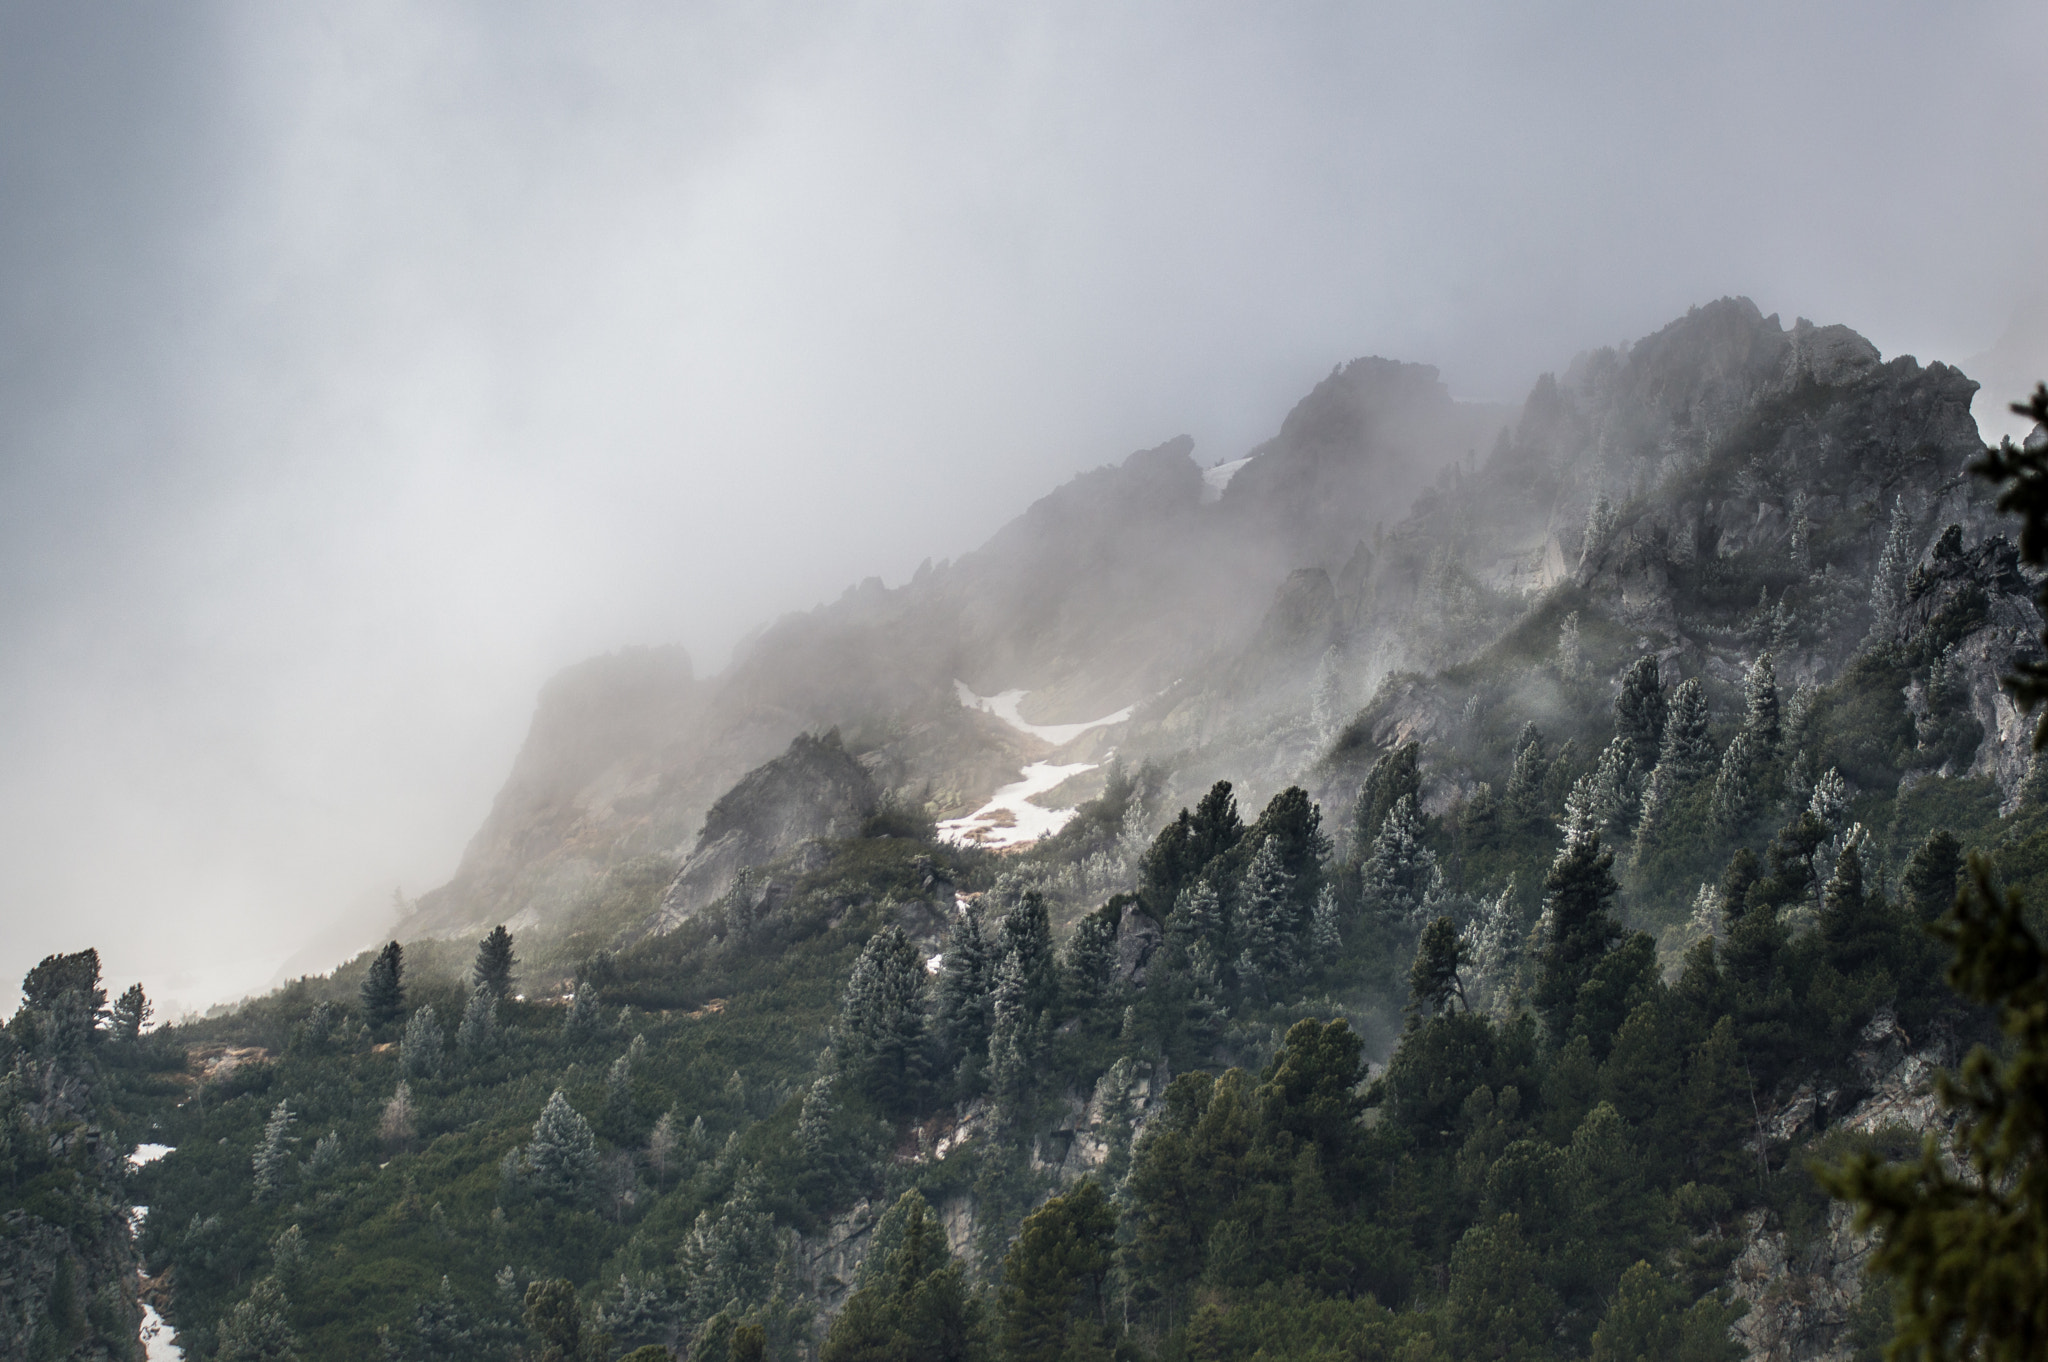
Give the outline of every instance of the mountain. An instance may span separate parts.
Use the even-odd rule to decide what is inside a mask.
[[[1876,1356],[1900,1319],[1863,1271],[1882,1242],[1807,1171],[1966,1149],[1973,1117],[1934,1081],[2000,1032],[1986,1001],[2035,988],[1985,952],[2039,962],[2026,915],[1974,890],[1969,858],[2026,904],[2048,903],[2048,779],[2000,677],[2041,655],[2040,583],[1981,478],[1971,380],[1944,364],[1883,357],[1861,337],[1724,299],[1539,379],[1515,412],[1454,403],[1430,369],[1371,358],[1338,367],[1250,455],[1202,468],[1182,438],[1072,479],[964,558],[776,622],[711,678],[675,650],[631,650],[576,666],[548,685],[509,780],[451,883],[422,898],[401,943],[217,1016],[150,1033],[72,1025],[98,984],[44,990],[0,1035],[0,1129],[19,1133],[37,1184],[0,1208],[74,1254],[71,1279],[10,1259],[32,1298],[10,1337],[84,1330],[80,1273],[99,1283],[110,1337],[133,1320],[115,1193],[150,1204],[136,1247],[154,1304],[195,1354],[463,1358],[896,1358],[924,1344],[959,1358],[1826,1359]],[[1956,928],[1975,1001],[1949,987],[1943,928]],[[67,1073],[77,1093],[59,1123],[37,1087]],[[114,1153],[146,1137],[162,1158],[124,1175]]]
[[[1366,756],[1393,741],[1428,738],[1426,800],[1441,804],[1475,779],[1445,745],[1466,710],[1561,720],[1557,700],[1475,681],[1478,660],[1584,603],[1583,629],[1628,632],[1675,676],[1700,674],[1725,694],[1753,656],[1759,601],[1779,612],[1779,669],[1791,686],[1824,684],[1849,658],[1894,506],[1904,505],[1916,556],[1951,522],[1973,546],[1991,532],[1990,496],[1964,469],[1981,448],[1968,408],[1976,385],[1947,365],[1890,360],[1845,326],[1783,325],[1745,299],[1722,299],[1625,348],[1591,352],[1537,383],[1518,412],[1453,401],[1431,367],[1367,358],[1334,369],[1249,456],[1204,473],[1184,436],[1071,480],[958,562],[925,567],[898,589],[868,579],[829,605],[777,621],[715,678],[697,679],[677,652],[629,652],[579,665],[549,684],[507,785],[450,884],[424,895],[399,936],[472,936],[496,922],[555,931],[602,892],[607,873],[638,858],[703,865],[702,821],[719,797],[801,734],[833,730],[881,788],[943,820],[973,813],[1035,757],[1098,764],[1107,750],[1170,770],[1172,800],[1227,776],[1252,797],[1301,781],[1329,803],[1347,800]],[[2026,767],[2018,722],[1996,679],[2030,636],[2025,585],[2013,577],[1997,587],[2001,625],[1964,642],[1972,709],[1993,738],[1973,759],[2009,800]],[[1081,723],[1130,707],[1132,716],[1057,747],[959,702],[958,685],[976,696],[1021,689],[1026,720]],[[1099,785],[1100,772],[1081,775],[1049,798],[1072,808]],[[1365,705],[1353,733],[1336,742],[1335,722]],[[1595,544],[1587,533],[1596,502],[1606,507]]]

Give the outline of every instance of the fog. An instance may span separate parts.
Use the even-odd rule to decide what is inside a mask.
[[[1369,353],[1437,363],[1459,397],[1509,400],[1582,347],[1623,341],[1722,293],[1866,332],[1885,352],[1981,363],[2016,382],[2047,361],[2042,6],[1372,7],[1347,4],[745,4],[6,5],[0,29],[0,975],[11,981],[45,953],[97,945],[117,986],[138,977],[167,1005],[200,1006],[336,960],[384,927],[395,888],[410,896],[446,878],[513,758],[540,682],[563,664],[629,643],[682,642],[712,672],[748,630],[872,574],[896,584],[924,558],[957,555],[1068,475],[1187,431],[1205,464],[1243,454],[1337,361]]]

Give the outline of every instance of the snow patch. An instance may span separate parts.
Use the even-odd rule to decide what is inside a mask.
[[[173,1150],[172,1146],[156,1143],[144,1143],[138,1145],[129,1157],[130,1166],[138,1168],[160,1159]]]
[[[940,837],[957,845],[1002,848],[1020,846],[1057,833],[1078,811],[1073,809],[1050,809],[1032,802],[1034,796],[1048,792],[1075,775],[1096,769],[1097,763],[1057,764],[1037,761],[1024,768],[1021,780],[999,788],[987,804],[966,817],[943,821],[937,827]]]
[[[146,1362],[184,1362],[184,1350],[175,1343],[175,1332],[162,1319],[152,1305],[143,1303],[143,1320],[140,1336],[144,1346]]]
[[[942,952],[928,957],[925,962],[925,968],[928,974],[936,974],[941,971],[945,957]]]
[[[1220,464],[1203,471],[1202,477],[1203,483],[1202,503],[1207,504],[1219,501],[1225,488],[1236,475],[1253,460],[1251,455],[1240,459]]]
[[[955,679],[956,694],[963,706],[992,714],[1016,729],[1056,746],[1063,746],[1089,730],[1128,721],[1135,707],[1128,706],[1102,718],[1082,723],[1046,725],[1034,724],[1021,717],[1019,703],[1029,692],[1023,689],[1010,689],[988,697],[979,696],[964,683]]]

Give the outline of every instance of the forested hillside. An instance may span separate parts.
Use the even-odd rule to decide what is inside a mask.
[[[683,835],[676,757],[735,694],[644,655],[561,682],[457,888],[428,903],[402,942],[209,1019],[146,1032],[139,989],[106,1016],[96,957],[52,957],[7,1031],[5,1197],[21,1356],[131,1356],[136,1262],[187,1358],[783,1358],[1875,1358],[1893,1330],[1891,1298],[1860,1275],[1867,1243],[1809,1172],[1860,1150],[1898,1158],[1950,1130],[1929,1078],[1996,1029],[1943,981],[1950,950],[1927,929],[1951,910],[1971,852],[2032,905],[2048,905],[2048,776],[1999,677],[2040,658],[2036,582],[1979,477],[1968,379],[1730,299],[1539,383],[1512,422],[1456,408],[1411,366],[1348,366],[1218,491],[1178,446],[1089,478],[1132,499],[1114,516],[1067,488],[965,565],[777,627],[758,656],[858,661],[804,674],[845,720],[784,731],[752,707],[711,745],[755,758]],[[1000,852],[938,827],[1027,761],[1074,767],[1056,834]],[[1356,459],[1398,448],[1438,456],[1411,511],[1371,505]],[[1049,688],[1071,707],[1009,728],[939,683],[968,691]],[[1230,545],[1232,615],[1204,621],[1185,545]],[[642,699],[565,721],[562,703],[600,671]],[[1150,618],[1119,638],[1101,573],[1136,584]],[[1047,556],[1102,541],[1104,552],[1047,587]],[[1067,736],[1049,722],[1121,703],[1131,714]],[[173,1151],[129,1172],[118,1156],[141,1141]],[[150,1207],[131,1250],[118,1210]],[[660,758],[641,737],[691,732]]]

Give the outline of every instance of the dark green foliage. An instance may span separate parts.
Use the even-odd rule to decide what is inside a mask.
[[[1621,928],[1609,909],[1620,889],[1613,876],[1614,854],[1603,850],[1597,833],[1560,851],[1545,880],[1546,905],[1549,916],[1549,939],[1542,954],[1541,971],[1534,1001],[1554,1037],[1565,1037],[1583,986],[1606,953],[1621,936]]]
[[[1375,841],[1389,813],[1404,798],[1420,798],[1419,743],[1410,742],[1383,754],[1375,760],[1357,797],[1351,830],[1354,853],[1361,858]]]
[[[1727,1334],[1736,1312],[1710,1296],[1688,1306],[1685,1293],[1648,1263],[1639,1260],[1622,1275],[1612,1302],[1593,1336],[1591,1362],[1740,1362],[1744,1349]]]
[[[525,1292],[523,1321],[539,1345],[541,1362],[574,1362],[583,1356],[583,1321],[574,1284],[566,1279],[536,1281]]]
[[[1954,905],[1965,867],[1962,843],[1947,829],[1936,829],[1916,848],[1901,876],[1900,885],[1905,907],[1914,921],[1930,924]]]
[[[403,1015],[405,1003],[403,949],[396,940],[388,943],[373,960],[361,987],[360,994],[365,1021],[374,1028],[384,1027],[396,1021]]]
[[[1050,1201],[1026,1218],[1005,1260],[999,1301],[998,1352],[1004,1362],[1064,1362],[1065,1358],[1112,1357],[1114,1346],[1106,1287],[1115,1245],[1116,1215],[1099,1185],[1091,1181]]]
[[[1614,700],[1615,734],[1629,743],[1639,766],[1647,772],[1659,759],[1666,723],[1666,701],[1660,681],[1658,660],[1653,656],[1646,655],[1637,659],[1624,674]]]
[[[1464,944],[1452,919],[1441,916],[1434,919],[1424,928],[1410,975],[1408,1011],[1411,1026],[1432,1019],[1446,1009],[1454,998],[1469,1010],[1459,972],[1469,962]]]
[[[923,1008],[924,967],[918,951],[901,930],[892,926],[877,934],[862,953],[848,982],[834,1039],[840,1066],[858,1088],[871,1093],[881,1109],[895,1114],[907,1109],[921,1097],[925,1018]]]
[[[501,998],[509,995],[514,981],[513,971],[518,962],[514,952],[513,935],[500,923],[479,943],[470,981],[477,989],[485,989]]]
[[[864,1286],[852,1294],[827,1335],[821,1355],[824,1362],[959,1362],[981,1356],[976,1303],[967,1289],[962,1270],[947,1249],[943,1230],[918,1193],[912,1190],[897,1204],[901,1211],[900,1238]]]
[[[111,1013],[108,1030],[114,1039],[132,1044],[139,1039],[153,1012],[153,1008],[147,999],[141,984],[136,983],[129,986],[115,1003]]]

